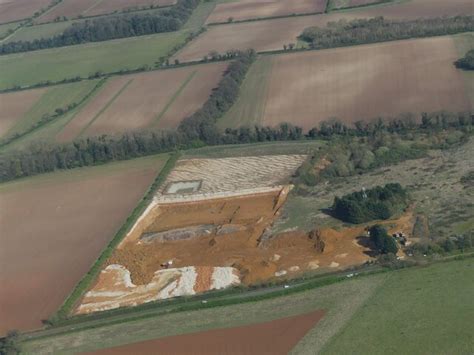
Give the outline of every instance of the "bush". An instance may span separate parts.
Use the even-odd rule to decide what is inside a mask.
[[[381,187],[379,186],[366,191],[364,190],[352,193],[339,198],[336,195],[332,208],[333,216],[344,221],[357,224],[379,219],[385,220],[390,218],[395,213],[407,207],[408,201],[408,197],[406,191],[397,183],[392,183]]]
[[[383,226],[379,225],[373,225],[369,230],[370,239],[374,246],[375,250],[382,254],[396,254],[398,250],[398,246],[396,240],[392,237],[388,235],[387,230]]]
[[[457,68],[468,70],[474,70],[474,49],[466,53],[466,55],[462,58],[461,58],[454,63]]]

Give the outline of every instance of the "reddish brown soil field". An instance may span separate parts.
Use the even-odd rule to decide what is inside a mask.
[[[42,319],[47,319],[62,303],[104,248],[133,209],[155,177],[163,161],[157,158],[114,164],[107,167],[86,168],[63,173],[50,174],[13,183],[3,184],[0,188],[0,282],[1,286],[0,299],[0,335],[11,329],[27,330],[40,327]]]
[[[313,13],[323,13],[325,10],[327,0],[275,0],[267,1],[245,0],[240,0],[227,3],[218,4],[207,20],[207,23],[227,22],[229,18],[233,18],[234,21],[243,20],[296,14]]]
[[[446,15],[469,14],[474,14],[474,7],[471,0],[454,0],[450,1],[434,0],[415,0],[410,2],[380,6],[369,8],[362,8],[350,11],[332,13],[327,15],[318,15],[269,20],[227,25],[213,26],[195,40],[190,43],[175,56],[182,61],[200,60],[204,55],[208,55],[210,51],[216,50],[220,53],[233,49],[243,49],[252,48],[258,51],[265,51],[282,49],[284,44],[296,43],[297,38],[306,27],[313,26],[325,26],[328,21],[335,21],[341,19],[363,18],[383,15],[388,18],[401,18],[412,19],[422,17],[433,17]]]
[[[307,314],[285,318],[263,323],[225,329],[218,329],[195,333],[168,337],[96,351],[89,354],[103,355],[136,354],[146,354],[201,355],[221,355],[226,354],[259,355],[265,354],[280,355],[287,355],[307,332],[315,326],[324,317],[324,311],[320,310]]]
[[[320,121],[335,117],[349,123],[362,119],[370,119],[379,115],[386,116],[395,115],[402,112],[413,112],[445,110],[457,111],[471,109],[462,75],[452,64],[458,56],[453,40],[449,37],[437,37],[439,38],[400,41],[388,43],[318,51],[304,52],[296,54],[275,56],[270,76],[263,120],[264,125],[274,125],[289,120],[293,123],[306,129],[316,126]]]
[[[39,18],[37,22],[42,23],[53,21],[55,18],[65,16],[69,19],[77,18],[79,16],[94,16],[108,14],[121,11],[125,9],[150,7],[150,5],[161,6],[167,6],[176,3],[176,0],[65,0]]]
[[[46,91],[48,89],[42,88],[44,89],[27,90],[3,94],[0,94],[0,137],[4,136],[15,124],[19,120],[23,117],[23,116]]]
[[[156,126],[167,129],[176,128],[182,119],[196,111],[208,98],[212,90],[218,83],[228,63],[213,63],[204,65],[157,71],[146,73],[112,78],[98,94],[58,135],[58,140],[65,141],[73,139],[80,134],[89,135],[96,135],[106,133],[110,134]]]
[[[49,6],[52,0],[0,0],[0,23],[11,22],[20,20],[28,18],[34,15],[34,13],[41,9]]]

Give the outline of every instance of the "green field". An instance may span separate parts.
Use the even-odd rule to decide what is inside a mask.
[[[236,128],[242,126],[250,126],[254,124],[258,124],[262,119],[266,103],[266,98],[268,87],[269,79],[272,70],[273,56],[264,56],[257,59],[257,61],[251,66],[241,87],[239,96],[237,100],[230,110],[218,121],[218,125],[221,129],[230,128]]]
[[[44,115],[53,115],[56,108],[66,108],[69,104],[78,103],[94,88],[98,81],[99,80],[88,80],[69,84],[54,86],[47,90],[40,98],[26,113],[23,117],[19,118],[16,124],[6,135],[6,137],[13,135],[16,133],[21,133],[32,127],[35,123],[39,122]]]
[[[188,311],[135,320],[28,341],[22,345],[25,352],[38,354],[76,352],[86,351],[174,335],[225,327],[231,327],[267,321],[317,310],[324,309],[327,313],[321,322],[306,335],[294,349],[293,354],[336,353],[378,354],[383,353],[424,353],[428,354],[467,353],[472,350],[471,323],[473,311],[474,284],[470,282],[474,276],[474,260],[470,258],[464,260],[439,263],[423,268],[413,268],[362,277],[290,295],[260,301],[194,311]]]
[[[474,312],[474,262],[472,258],[461,262],[444,263],[414,271],[410,270],[391,273],[384,283],[357,312],[338,335],[331,340],[323,350],[322,354],[397,354],[471,354],[474,350],[473,324]]]
[[[18,85],[25,86],[48,80],[56,81],[77,76],[86,77],[99,71],[104,73],[113,72],[125,69],[131,69],[146,65],[152,66],[162,56],[166,55],[177,45],[184,42],[188,34],[188,30],[176,32],[131,38],[51,49],[8,55],[0,57],[0,90]],[[126,55],[123,51],[126,47]]]
[[[0,43],[1,45],[3,42],[1,39],[5,39],[5,41],[7,41],[6,37],[9,35],[9,31],[13,31],[18,27],[20,26],[20,22],[16,22],[12,23],[4,24],[0,25]]]

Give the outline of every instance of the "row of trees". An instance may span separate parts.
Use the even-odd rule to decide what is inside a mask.
[[[474,16],[457,16],[453,17],[423,18],[409,21],[387,20],[382,17],[378,17],[369,19],[361,19],[349,21],[345,20],[340,20],[336,22],[329,22],[326,27],[322,28],[318,27],[310,27],[305,29],[299,38],[309,44],[310,48],[315,49],[321,49],[360,44],[405,39],[417,37],[428,37],[474,31]]]
[[[355,192],[339,197],[335,197],[332,209],[333,216],[343,221],[357,224],[379,219],[384,220],[389,219],[391,216],[407,207],[408,201],[408,196],[406,191],[397,183],[391,183],[382,187],[378,186],[368,190],[363,190]]]
[[[61,34],[48,38],[36,39],[32,41],[18,41],[6,43],[0,46],[0,54],[6,54],[29,51],[80,44],[90,42],[104,41],[113,39],[131,37],[179,30],[188,19],[197,5],[199,4],[199,0],[178,0],[177,4],[169,9],[163,10],[156,14],[145,13],[147,14],[120,15],[105,17],[74,23]]]
[[[474,49],[468,51],[465,56],[459,59],[455,62],[455,66],[458,68],[466,70],[474,70]]]

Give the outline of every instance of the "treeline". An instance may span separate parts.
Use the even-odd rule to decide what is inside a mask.
[[[464,57],[459,59],[460,60],[455,61],[455,66],[458,68],[466,70],[474,70],[474,49],[469,51],[468,51]]]
[[[191,15],[193,11],[199,3],[199,0],[178,0],[177,4],[169,9],[163,10],[156,14],[138,14],[100,17],[92,20],[88,20],[74,23],[61,34],[48,38],[36,39],[32,41],[18,41],[6,43],[0,46],[0,54],[2,55],[21,52],[81,44],[91,42],[96,42],[114,39],[132,37],[179,30]]]
[[[293,183],[298,186],[297,191],[302,194],[307,190],[304,185],[313,186],[321,182],[340,177],[347,177],[362,173],[381,167],[394,164],[411,159],[417,159],[425,156],[429,149],[443,149],[462,142],[468,137],[474,124],[474,116],[470,112],[462,113],[437,112],[433,113],[422,113],[420,117],[412,114],[404,113],[395,118],[379,119],[366,123],[358,120],[353,127],[349,127],[337,121],[322,122],[319,127],[311,129],[306,136],[311,139],[324,139],[329,141],[325,147],[315,152],[297,171],[293,179]]]
[[[321,49],[361,44],[413,38],[418,37],[428,37],[453,34],[472,31],[474,30],[474,16],[457,16],[454,17],[423,18],[409,21],[387,20],[382,17],[378,17],[369,19],[359,19],[350,21],[344,20],[340,20],[336,22],[329,22],[326,27],[322,28],[318,27],[312,27],[306,28],[298,38],[308,43],[311,49]]]
[[[409,201],[407,193],[398,183],[390,183],[382,187],[378,186],[368,190],[363,190],[339,197],[335,197],[331,210],[334,217],[346,222],[357,224],[367,222],[374,220],[384,220],[388,219],[394,214],[403,210],[407,207]]]

